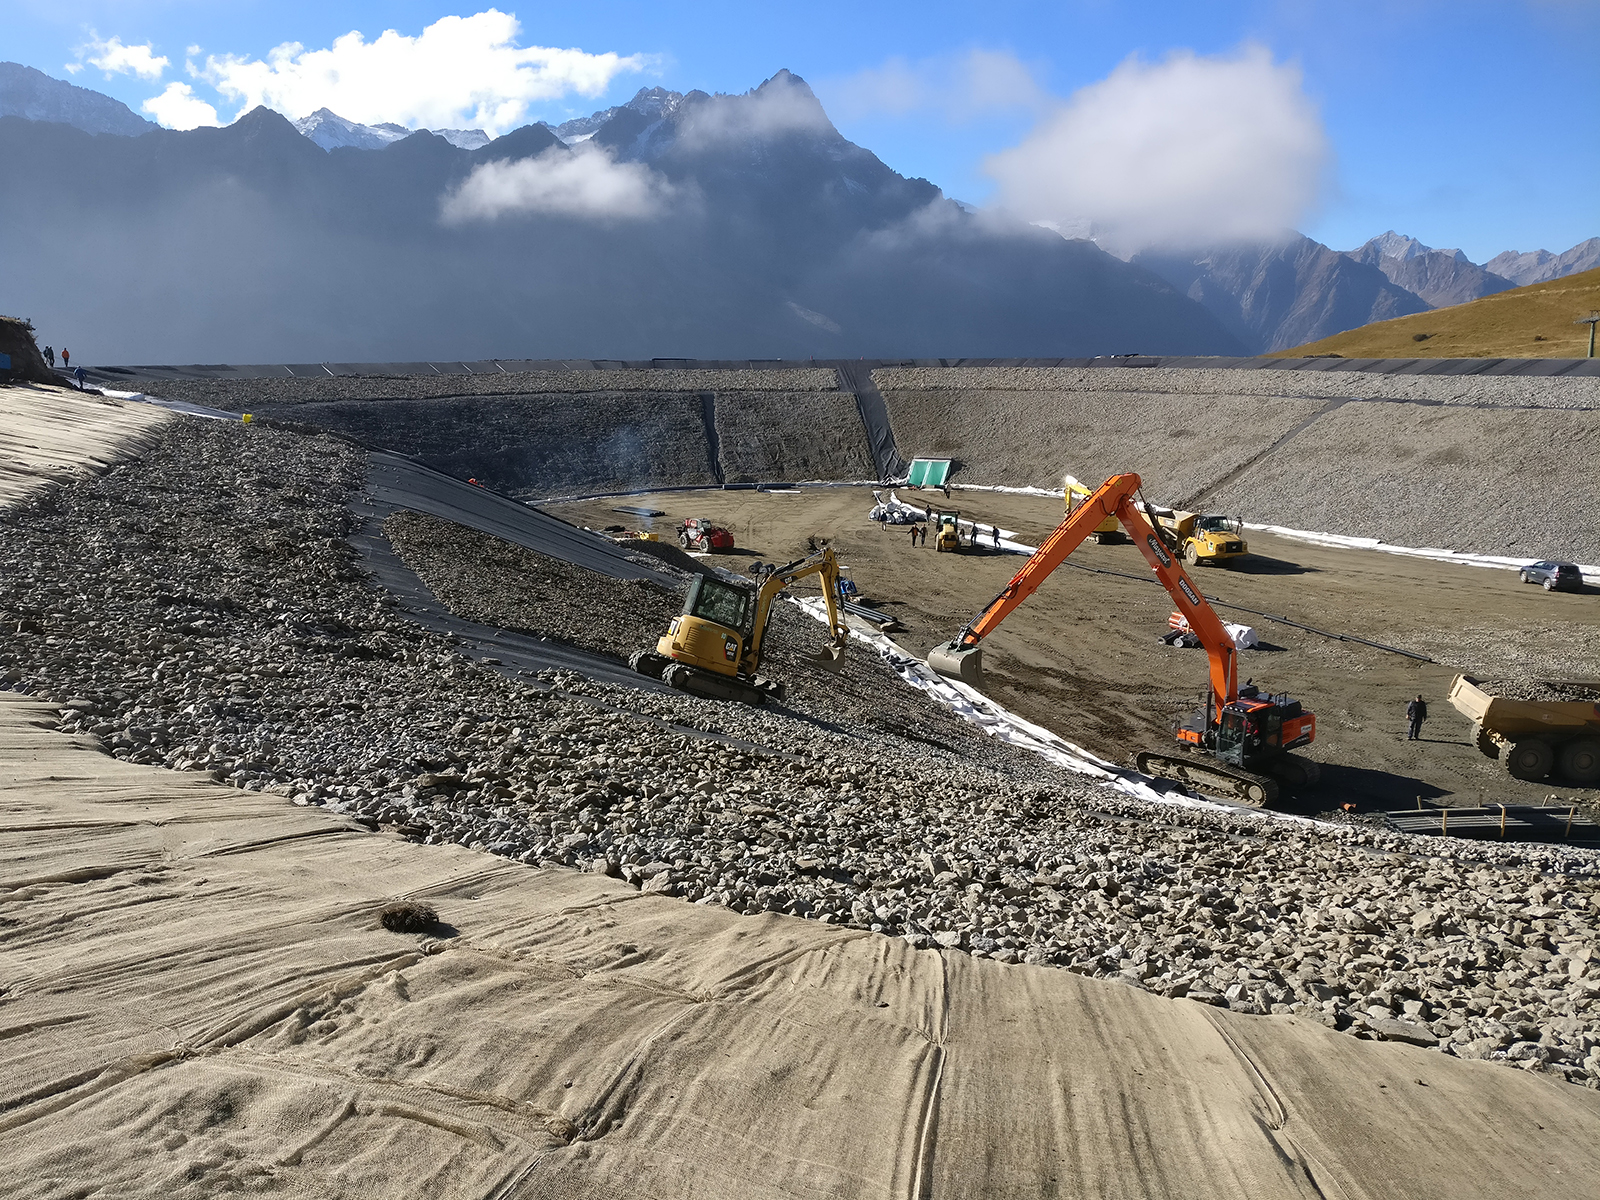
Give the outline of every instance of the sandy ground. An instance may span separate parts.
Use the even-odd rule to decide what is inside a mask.
[[[1471,745],[1470,726],[1444,699],[1457,672],[1530,680],[1600,678],[1600,596],[1549,592],[1520,584],[1513,572],[1428,562],[1371,551],[1331,549],[1252,532],[1252,558],[1236,570],[1202,569],[1198,581],[1209,596],[1317,627],[1415,651],[1438,660],[1433,665],[1220,609],[1225,618],[1254,624],[1267,648],[1243,654],[1240,675],[1299,698],[1318,715],[1318,740],[1307,753],[1324,764],[1323,786],[1295,804],[1313,812],[1349,802],[1364,809],[1410,805],[1420,796],[1441,804],[1540,803],[1552,787],[1512,780]],[[1172,649],[1157,642],[1173,605],[1152,583],[1062,568],[988,641],[985,691],[1019,713],[1112,760],[1128,763],[1139,746],[1166,744],[1169,717],[1199,702],[1206,674],[1202,651]],[[871,490],[833,487],[784,494],[687,492],[552,506],[551,511],[575,523],[598,526],[639,519],[615,512],[616,504],[648,505],[667,513],[658,524],[703,511],[733,528],[741,549],[778,561],[800,554],[809,538],[833,538],[860,589],[906,626],[894,639],[919,655],[951,636],[1001,589],[1024,560],[1008,554],[953,556],[910,546],[906,529],[870,523]],[[1060,519],[1059,499],[957,491],[947,505],[984,524],[995,521],[1035,546]],[[1134,547],[1089,544],[1075,552],[1071,563],[1149,577]],[[1422,742],[1404,740],[1406,701],[1421,692],[1431,704]],[[1593,799],[1593,791],[1562,789],[1562,794]]]
[[[418,847],[288,803],[110,759],[51,729],[51,709],[0,693],[0,1023],[8,1047],[0,1069],[1,1191],[17,1197],[106,1194],[392,1197],[909,1195],[1219,1197],[1574,1197],[1600,1187],[1600,1094],[1517,1071],[1348,1038],[1298,1018],[1253,1018],[1058,971],[1004,966],[788,917],[745,917],[650,895],[598,875],[535,869],[450,846]],[[377,912],[400,896],[432,904],[442,923],[424,935],[388,932]]]

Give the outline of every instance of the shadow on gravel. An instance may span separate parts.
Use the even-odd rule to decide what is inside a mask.
[[[1396,808],[1415,804],[1418,798],[1433,800],[1453,794],[1448,790],[1417,778],[1386,771],[1325,762],[1322,766],[1320,787],[1313,792],[1281,805],[1286,811],[1318,811],[1345,803],[1355,804],[1358,811]]]
[[[1310,573],[1321,573],[1319,568],[1305,566],[1285,560],[1252,554],[1231,561],[1227,568],[1237,573],[1252,575],[1294,575]]]

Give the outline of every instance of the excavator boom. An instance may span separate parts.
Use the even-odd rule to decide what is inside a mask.
[[[935,671],[973,685],[980,679],[982,643],[1107,517],[1115,517],[1142,553],[1208,653],[1210,693],[1205,710],[1174,724],[1182,753],[1139,752],[1134,763],[1141,772],[1166,777],[1256,806],[1271,804],[1278,794],[1278,779],[1298,788],[1316,783],[1318,766],[1285,753],[1315,739],[1315,717],[1290,697],[1266,695],[1251,684],[1241,690],[1237,681],[1237,648],[1219,618],[1185,572],[1171,546],[1136,503],[1141,479],[1132,473],[1114,476],[1067,516],[1009,583],[954,640],[930,652],[927,662]],[[1258,766],[1277,778],[1256,773]]]
[[[1174,555],[1134,501],[1142,483],[1137,473],[1116,474],[1062,520],[1006,586],[953,641],[930,652],[927,662],[938,673],[975,685],[981,678],[982,641],[1034,592],[1107,517],[1117,518],[1153,569],[1209,654],[1212,699],[1219,708],[1235,698],[1237,691],[1236,649],[1217,615],[1189,579]]]
[[[838,670],[848,635],[848,627],[845,623],[839,600],[840,571],[832,547],[826,547],[818,553],[775,569],[766,575],[758,589],[753,633],[746,660],[748,674],[753,675],[759,670],[771,608],[780,593],[793,584],[814,574],[819,576],[832,640],[827,647],[809,660],[813,665],[832,670]]]

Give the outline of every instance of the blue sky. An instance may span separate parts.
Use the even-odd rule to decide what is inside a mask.
[[[1150,67],[1193,56],[1202,62],[1271,64],[1275,91],[1293,87],[1300,119],[1291,129],[1251,133],[1278,142],[1247,160],[1269,186],[1275,172],[1299,172],[1273,203],[1304,232],[1341,250],[1392,227],[1436,246],[1458,246],[1479,262],[1504,249],[1561,249],[1600,233],[1600,0],[1322,2],[1305,0],[1216,3],[1007,2],[785,3],[606,3],[522,5],[501,1],[499,10],[518,19],[513,47],[577,48],[587,55],[570,69],[576,84],[499,111],[555,121],[624,100],[640,86],[739,92],[786,66],[811,82],[843,133],[903,173],[927,177],[958,198],[983,203],[1017,181],[996,163],[1078,153],[1093,113],[1142,95],[1150,112],[1173,114],[1178,138],[1228,119],[1198,102],[1192,112],[1179,76],[1127,66],[1130,57]],[[217,79],[246,79],[249,66],[225,76],[205,69],[209,58],[257,65],[284,42],[320,52],[354,29],[372,43],[386,28],[412,39],[445,16],[472,17],[488,5],[302,3],[286,0],[205,3],[200,0],[5,0],[1,55],[117,97],[136,109],[176,83],[227,121],[239,110],[238,95],[218,94]],[[113,40],[169,60],[165,68],[107,74],[89,63]],[[1184,188],[1184,180],[1158,173],[1118,180],[1123,189]],[[1080,103],[1075,133],[1059,115],[1076,98],[1099,97],[1101,107]],[[439,126],[422,109],[390,118]],[[1291,136],[1316,145],[1291,155],[1281,143]],[[1072,158],[1114,174],[1116,159]],[[1104,91],[1119,67],[1122,91]],[[1114,128],[1136,145],[1141,133]]]

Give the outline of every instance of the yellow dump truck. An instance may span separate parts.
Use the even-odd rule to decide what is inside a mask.
[[[1068,516],[1084,503],[1093,493],[1093,489],[1084,485],[1073,476],[1067,474],[1063,481],[1065,511]],[[1096,526],[1091,535],[1097,544],[1112,544],[1128,541],[1115,515],[1108,515]]]
[[[1217,513],[1201,514],[1179,510],[1151,508],[1149,516],[1175,540],[1179,554],[1187,566],[1222,565],[1249,553],[1248,544],[1244,537],[1242,519]]]
[[[1461,674],[1453,681],[1447,700],[1474,723],[1476,747],[1488,757],[1499,760],[1509,776],[1535,782],[1553,775],[1572,784],[1591,787],[1600,782],[1600,705],[1592,701],[1529,702],[1494,695],[1481,689],[1477,681]]]

